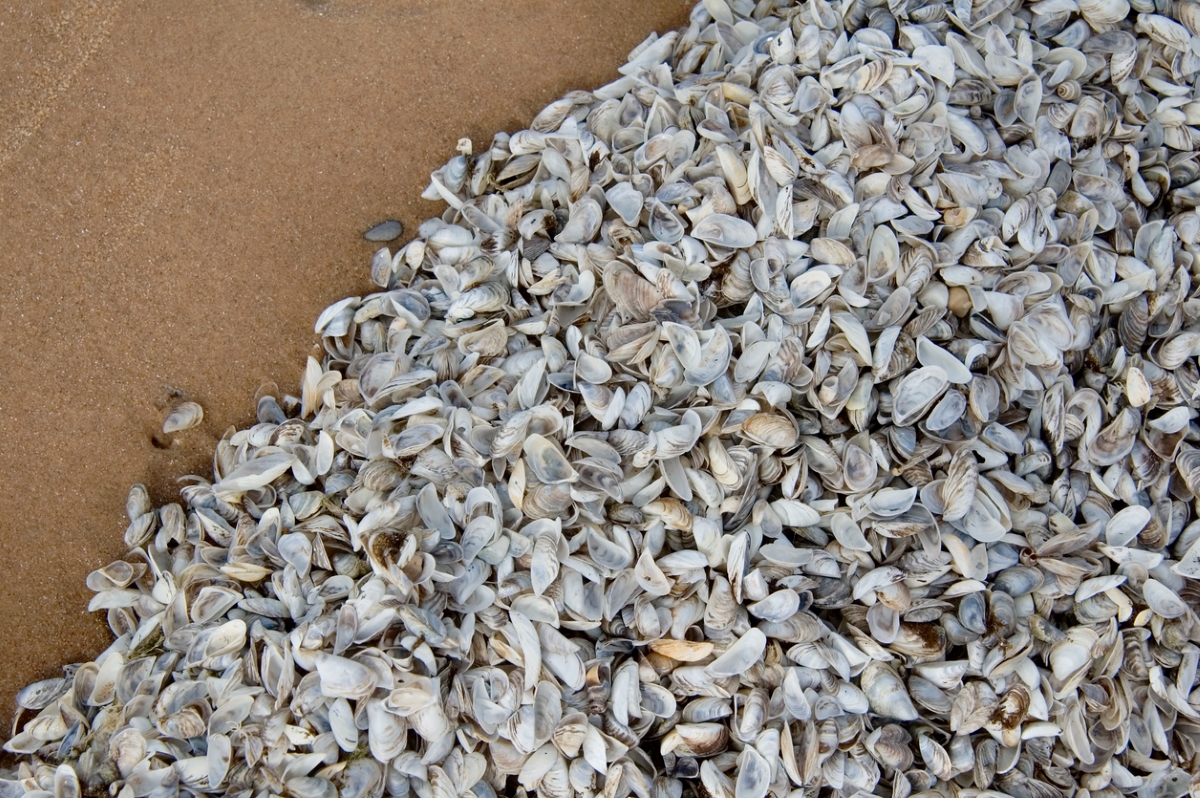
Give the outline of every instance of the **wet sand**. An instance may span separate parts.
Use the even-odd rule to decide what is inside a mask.
[[[213,445],[230,426],[252,423],[254,392],[269,380],[295,393],[320,309],[343,296],[370,291],[368,264],[373,248],[359,234],[385,218],[400,218],[410,229],[442,208],[417,196],[463,134],[485,147],[494,131],[520,129],[542,106],[568,90],[602,85],[650,30],[667,31],[685,22],[691,0],[507,0],[496,2],[460,0],[29,0],[0,7],[0,365],[0,609],[0,738],[7,739],[15,691],[30,681],[60,674],[62,664],[94,658],[111,640],[102,615],[87,614],[86,573],[123,555],[124,501],[130,483],[145,482],[157,503],[177,500],[177,478],[193,472],[210,476]],[[171,388],[204,404],[206,421],[164,450],[152,444]]]

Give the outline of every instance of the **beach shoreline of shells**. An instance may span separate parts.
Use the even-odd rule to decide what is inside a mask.
[[[212,476],[181,479],[181,502],[155,507],[140,484],[127,497],[129,555],[88,575],[92,611],[104,611],[116,640],[97,658],[21,690],[0,798],[169,798],[217,794],[242,798],[819,798],[1200,798],[1200,401],[1199,124],[1200,3],[1171,0],[761,0],[702,0],[683,29],[644,40],[610,84],[553,101],[523,129],[480,148],[465,138],[422,195],[447,206],[395,252],[380,248],[369,264],[378,292],[333,303],[315,323],[325,354],[307,359],[299,397],[260,392],[256,425],[226,434],[215,449]],[[189,401],[171,409],[164,436],[201,424],[203,408]],[[390,219],[365,235],[382,243],[402,233]]]

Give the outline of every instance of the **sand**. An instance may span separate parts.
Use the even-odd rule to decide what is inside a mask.
[[[495,130],[519,130],[540,108],[569,89],[601,86],[649,30],[667,31],[685,22],[691,0],[326,0],[25,0],[0,6],[0,230],[0,522],[0,738],[7,738],[15,690],[32,680],[59,675],[63,664],[94,658],[111,640],[102,614],[87,614],[86,573],[123,555],[124,501],[130,483],[145,482],[157,503],[177,500],[178,476],[210,474],[213,445],[229,427],[252,423],[255,390],[268,381],[295,393],[305,357],[317,341],[312,325],[321,308],[347,295],[368,292],[370,246],[360,232],[387,218],[400,218],[410,230],[442,207],[418,199],[431,171],[449,158],[460,135],[486,146]],[[163,450],[151,442],[173,388],[204,405],[205,422]]]

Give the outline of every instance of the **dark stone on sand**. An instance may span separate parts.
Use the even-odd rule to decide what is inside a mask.
[[[364,233],[364,239],[371,242],[387,242],[397,238],[403,233],[403,227],[400,221],[394,220],[387,220],[373,227]]]

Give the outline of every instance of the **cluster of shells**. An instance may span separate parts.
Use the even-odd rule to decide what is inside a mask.
[[[325,355],[308,360],[300,397],[262,395],[254,427],[228,433],[215,450],[213,479],[188,478],[180,503],[154,508],[141,486],[128,495],[130,555],[88,577],[117,640],[98,658],[22,690],[0,798],[149,798],[217,794],[240,798],[759,797],[1174,798],[1200,795],[1200,507],[1200,301],[1192,282],[1200,267],[1200,129],[1200,3],[1172,0],[838,0],[704,0],[684,30],[646,39],[610,85],[554,101],[523,130],[461,153],[433,174],[428,194],[449,206],[396,253],[380,249],[370,267],[380,292],[335,303],[317,321]]]

